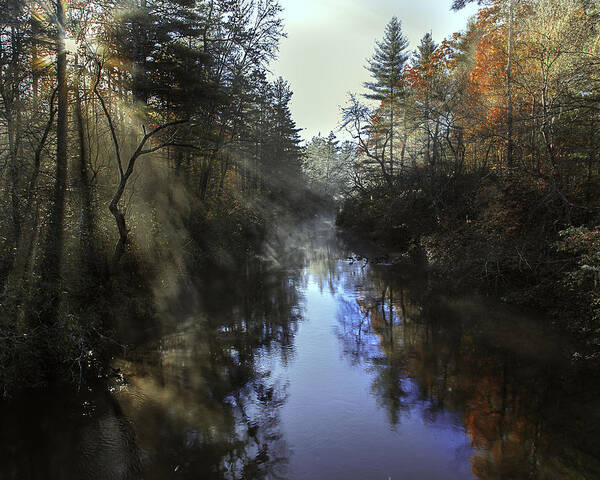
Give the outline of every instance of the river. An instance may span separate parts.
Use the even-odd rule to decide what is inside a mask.
[[[355,249],[337,235],[332,220],[324,219],[282,234],[280,243],[235,272],[207,274],[201,290],[188,287],[163,292],[160,322],[145,331],[138,347],[115,359],[116,376],[108,384],[71,393],[49,391],[12,401],[0,414],[1,429],[0,478],[5,479],[334,479],[355,480],[422,479],[600,479],[600,404],[597,385],[586,383],[585,375],[575,370],[561,340],[542,319],[468,293],[460,297],[431,292],[424,275],[407,267],[370,263],[355,254]]]

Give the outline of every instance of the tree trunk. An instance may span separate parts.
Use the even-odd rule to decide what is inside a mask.
[[[52,210],[47,235],[45,256],[42,268],[42,288],[46,290],[47,297],[42,309],[44,323],[54,323],[59,302],[61,277],[61,259],[63,247],[63,230],[67,173],[68,94],[67,73],[67,59],[64,34],[65,16],[63,5],[63,0],[59,0],[56,5],[58,28],[56,47],[57,51],[57,80],[58,88],[57,92],[58,106],[57,131],[57,145],[55,179]]]
[[[393,106],[394,98],[394,90],[392,87],[391,91],[390,104],[390,176],[393,177],[393,158],[394,136],[394,104]]]
[[[510,171],[513,167],[513,152],[514,148],[513,143],[513,116],[512,93],[512,68],[513,56],[514,34],[514,0],[509,0],[509,16],[508,20],[509,24],[508,47],[508,59],[506,72],[507,76],[507,167]]]
[[[119,235],[119,239],[117,243],[113,257],[113,265],[117,265],[124,254],[126,250],[128,242],[128,231],[124,215],[118,205],[125,190],[130,173],[126,172],[122,178],[115,194],[109,205],[109,209],[115,219]]]
[[[146,51],[147,45],[146,32],[142,24],[138,23],[134,28],[135,34],[133,49],[133,76],[134,84],[133,99],[135,103],[146,104],[147,102],[147,91],[145,85],[145,77]],[[146,0],[141,0],[139,7],[142,10],[146,13],[147,4]]]
[[[11,106],[7,113],[7,124],[9,148],[9,162],[11,206],[11,213],[13,225],[14,245],[17,252],[21,235],[21,216],[19,182],[20,172],[18,159],[19,141],[19,130],[16,119],[17,113]]]
[[[224,187],[225,177],[226,177],[229,166],[229,155],[225,155],[224,161],[222,163],[220,179],[219,186],[219,197],[222,197],[224,193]]]
[[[94,254],[93,243],[93,212],[91,188],[88,170],[89,150],[85,131],[86,129],[86,120],[83,113],[81,94],[81,78],[78,74],[75,89],[76,100],[75,107],[79,148],[79,160],[78,171],[79,175],[80,211],[80,241],[84,263],[89,264],[87,257]]]

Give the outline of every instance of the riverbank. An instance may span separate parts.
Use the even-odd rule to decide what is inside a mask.
[[[64,257],[61,284],[61,298],[54,318],[50,319],[37,311],[38,299],[45,295],[46,285],[32,281],[14,290],[7,287],[0,301],[0,397],[8,397],[20,389],[43,388],[54,383],[67,383],[77,390],[97,381],[98,377],[109,378],[116,374],[111,366],[113,359],[134,348],[148,338],[149,333],[165,325],[165,318],[197,307],[200,302],[210,302],[237,287],[241,266],[259,263],[271,257],[273,249],[280,248],[280,230],[292,231],[294,224],[301,222],[316,211],[319,199],[310,197],[309,193],[299,188],[275,203],[268,197],[239,198],[225,195],[217,201],[193,202],[184,208],[179,206],[169,213],[154,211],[151,216],[139,215],[131,225],[131,243],[118,264],[111,264],[112,244],[104,231],[97,232],[93,244],[98,247],[93,250],[79,250],[75,233]],[[307,207],[302,211],[295,206],[300,203]]]
[[[404,262],[426,265],[432,286],[440,286],[456,293],[466,289],[500,297],[507,303],[520,305],[545,314],[554,327],[576,337],[580,346],[573,354],[573,360],[584,360],[596,366],[600,361],[600,283],[598,276],[600,269],[600,229],[581,218],[571,217],[571,225],[556,220],[563,205],[548,205],[543,192],[534,190],[513,179],[506,180],[490,179],[481,183],[465,176],[454,180],[452,190],[445,192],[445,197],[436,203],[427,191],[396,191],[379,187],[347,199],[337,218],[337,223],[341,228],[365,238],[386,252],[403,252],[394,256]]]

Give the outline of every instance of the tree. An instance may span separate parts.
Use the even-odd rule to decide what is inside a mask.
[[[420,111],[417,115],[422,118],[423,123],[422,128],[425,139],[425,165],[435,168],[436,160],[435,155],[437,138],[439,131],[439,122],[436,122],[436,127],[432,129],[430,123],[433,111],[431,98],[436,86],[434,84],[437,71],[435,59],[433,55],[438,46],[433,40],[431,33],[427,33],[421,40],[420,44],[414,55],[413,65],[412,69],[418,78],[419,82],[413,82],[412,86],[414,91],[422,92],[420,104]],[[431,149],[432,138],[434,143],[434,151],[432,160]]]
[[[64,236],[65,196],[67,184],[68,114],[69,116],[68,97],[69,92],[67,66],[67,53],[65,40],[67,25],[64,0],[57,0],[56,5],[56,35],[55,44],[56,52],[57,112],[56,153],[54,191],[52,201],[52,208],[47,235],[44,262],[42,268],[42,283],[48,294],[44,301],[43,310],[44,320],[50,323],[54,322],[60,298],[62,260]]]
[[[361,103],[355,95],[350,94],[347,105],[342,108],[342,127],[351,137],[355,144],[356,158],[356,171],[359,176],[365,174],[374,178],[380,178],[384,180],[387,186],[391,187],[393,183],[391,168],[386,156],[390,141],[391,133],[376,111]],[[376,173],[381,172],[380,176]]]
[[[264,139],[266,151],[262,156],[263,168],[270,173],[269,189],[272,196],[278,199],[283,199],[297,189],[295,182],[301,175],[301,153],[299,131],[292,117],[289,105],[293,94],[287,81],[279,76],[271,85],[272,102],[269,108],[267,137]]]
[[[394,130],[397,124],[398,110],[398,104],[404,95],[403,76],[403,71],[409,56],[406,50],[409,41],[402,35],[401,22],[394,16],[386,27],[384,39],[376,43],[375,53],[368,62],[367,70],[371,73],[373,81],[363,84],[370,92],[364,97],[381,102],[381,115],[385,117],[383,127],[389,131],[389,155],[390,175],[393,176],[394,162]]]
[[[513,128],[513,71],[514,41],[515,3],[519,0],[491,0],[491,3],[500,4],[506,3],[506,22],[508,26],[507,45],[507,57],[505,74],[506,76],[506,139],[507,143],[506,154],[506,163],[509,170],[513,168],[514,147]],[[454,0],[452,8],[455,10],[459,10],[465,7],[467,3],[472,3],[476,0]],[[487,2],[484,0],[477,0],[478,6]]]
[[[303,166],[303,170],[309,181],[313,190],[328,200],[338,200],[347,191],[354,160],[354,146],[348,142],[340,143],[332,131],[327,137],[318,136],[313,138],[305,148],[305,156]]]

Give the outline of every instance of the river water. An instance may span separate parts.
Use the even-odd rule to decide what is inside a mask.
[[[600,479],[600,405],[597,386],[577,372],[545,321],[472,295],[454,296],[431,292],[425,276],[406,267],[369,263],[354,254],[354,249],[336,235],[332,221],[322,220],[283,234],[279,245],[267,249],[264,257],[229,273],[207,273],[201,289],[187,287],[163,292],[161,321],[145,332],[141,345],[114,361],[119,375],[108,384],[76,393],[50,392],[18,399],[0,413],[0,479],[342,479],[346,480],[431,479]]]

